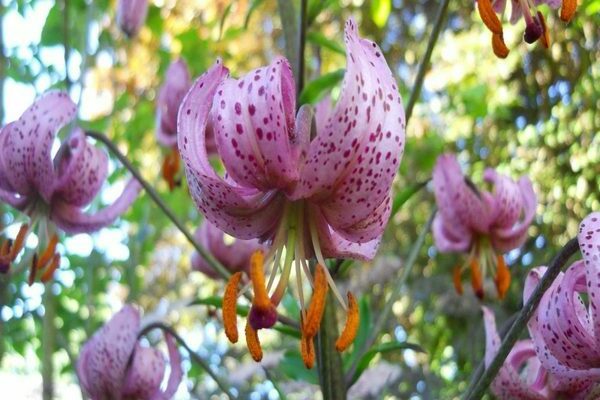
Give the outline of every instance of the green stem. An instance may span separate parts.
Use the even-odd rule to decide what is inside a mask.
[[[0,126],[4,125],[3,124],[4,116],[4,85],[6,74],[6,56],[4,51],[3,30],[3,23],[5,11],[5,7],[0,0]]]
[[[290,0],[278,0],[278,9],[279,13],[284,36],[285,50],[286,57],[291,64],[294,77],[298,78],[299,71],[298,69],[299,65],[297,47],[298,31],[298,24],[294,2]]]
[[[517,318],[502,341],[497,353],[490,364],[482,375],[471,388],[468,388],[464,398],[467,400],[481,399],[492,382],[527,323],[535,311],[545,292],[551,285],[571,256],[575,254],[579,249],[577,238],[573,238],[566,244],[554,258],[532,294],[521,310]]]
[[[43,400],[52,400],[54,396],[54,381],[53,383],[54,374],[53,355],[55,350],[56,338],[56,328],[55,324],[56,308],[55,298],[51,288],[52,282],[48,282],[45,286],[45,291],[43,296],[44,314],[42,324],[42,346],[43,350],[42,359]]]
[[[65,78],[64,82],[68,93],[70,90],[71,84],[71,80],[69,76],[69,62],[70,54],[69,31],[69,0],[63,0],[63,22],[62,26],[64,54]],[[83,74],[83,70],[81,73]]]
[[[410,120],[415,103],[420,94],[427,68],[428,68],[433,50],[436,44],[444,22],[450,0],[443,0],[438,9],[433,28],[431,32],[425,53],[421,61],[413,87],[405,110],[406,124]]]
[[[341,357],[339,352],[335,348],[335,342],[338,336],[337,320],[334,306],[336,301],[331,293],[329,293],[318,336],[315,340],[317,359],[317,364],[319,375],[319,380],[324,400],[342,400],[346,399],[346,388]]]

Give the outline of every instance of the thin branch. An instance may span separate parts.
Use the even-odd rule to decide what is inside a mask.
[[[296,80],[297,84],[296,92],[299,97],[300,94],[304,86],[305,68],[305,52],[306,42],[307,20],[307,14],[308,0],[301,0],[299,20],[298,47],[298,64]]]
[[[406,124],[410,120],[415,103],[420,94],[424,79],[425,74],[429,64],[433,50],[436,44],[446,16],[450,0],[443,0],[439,7],[431,34],[430,34],[429,39],[425,53],[421,61],[413,87],[405,110]]]
[[[551,285],[571,256],[575,254],[579,249],[577,238],[573,238],[564,246],[551,262],[547,270],[527,302],[523,307],[514,323],[503,340],[497,353],[492,361],[484,373],[471,390],[468,390],[465,396],[465,400],[473,400],[482,398],[488,388],[498,372],[520,334],[535,311],[543,295]]]
[[[62,26],[64,54],[65,78],[65,84],[68,93],[70,90],[71,84],[71,80],[69,76],[69,62],[70,54],[69,31],[69,0],[63,0],[63,21]]]
[[[232,394],[228,385],[212,370],[211,366],[194,351],[189,346],[177,332],[172,327],[160,322],[156,322],[148,325],[142,329],[138,335],[139,338],[145,335],[149,332],[155,329],[160,329],[174,337],[179,344],[186,349],[189,354],[191,359],[205,370],[217,384],[222,391],[231,399],[235,399],[237,397]]]
[[[278,0],[278,10],[280,17],[283,32],[285,48],[285,53],[286,57],[289,61],[293,71],[294,77],[298,78],[298,58],[297,45],[296,45],[298,37],[298,21],[296,12],[293,1],[287,0]]]
[[[367,339],[361,348],[358,352],[359,356],[355,358],[354,362],[345,377],[347,386],[350,386],[360,360],[376,341],[379,334],[382,330],[392,310],[394,304],[398,298],[411,271],[416,262],[417,257],[423,245],[426,235],[430,231],[436,212],[434,209],[411,249],[402,273],[397,281],[393,282],[393,289],[385,305]]]

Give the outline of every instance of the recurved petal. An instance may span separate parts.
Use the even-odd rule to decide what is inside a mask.
[[[511,10],[510,23],[514,25],[515,24],[521,19],[523,15],[523,11],[520,0],[511,0]]]
[[[0,148],[7,178],[14,191],[22,195],[26,195],[35,192],[39,193],[45,201],[50,201],[54,185],[55,173],[51,153],[52,145],[57,131],[73,119],[76,114],[76,107],[66,93],[53,91],[46,93],[36,100],[33,105],[28,108],[17,121],[5,127],[4,147]]]
[[[162,391],[156,394],[151,400],[170,400],[177,391],[183,377],[182,362],[181,357],[174,339],[169,333],[165,333],[165,339],[169,355],[170,374],[167,385],[163,393]]]
[[[600,349],[600,278],[599,274],[600,268],[600,212],[594,212],[589,215],[581,222],[578,235],[579,246],[582,254],[585,267],[585,272],[589,295],[591,320],[595,334],[595,344],[594,348]]]
[[[285,58],[278,57],[268,66],[255,69],[239,79],[225,79],[217,91],[213,106],[213,127],[218,150],[228,173],[240,185],[266,190],[276,188],[286,188],[298,179],[298,170],[297,159],[292,156],[293,147],[291,141],[294,137],[295,119],[295,85],[290,65]]]
[[[12,193],[15,191],[10,182],[9,177],[10,172],[6,165],[5,160],[4,151],[0,150],[0,191],[1,190]],[[10,123],[0,128],[0,149],[1,149],[6,148],[6,140],[9,127],[13,123]]]
[[[137,180],[132,178],[127,184],[118,199],[113,203],[100,210],[93,214],[84,213],[81,208],[62,201],[53,202],[50,214],[50,219],[60,228],[67,233],[90,233],[96,231],[113,223],[120,215],[124,213],[138,196],[141,186]]]
[[[78,362],[78,369],[80,380],[89,396],[95,399],[121,399],[122,382],[125,376],[128,360],[135,347],[140,323],[140,315],[132,306],[126,305],[109,320],[84,346],[81,353],[81,358]]]
[[[191,85],[191,80],[186,63],[183,59],[180,59],[170,64],[165,75],[165,81],[159,92],[157,99],[157,125],[156,129],[157,139],[163,146],[171,147],[177,145],[176,131],[177,133],[177,119],[179,107]]]
[[[181,105],[178,120],[178,146],[185,168],[191,194],[197,206],[206,218],[222,230],[238,238],[246,239],[267,236],[272,232],[282,214],[283,197],[271,192],[262,192],[255,189],[238,186],[232,182],[227,182],[216,174],[209,162],[206,151],[206,127],[215,94],[220,84],[228,74],[227,69],[219,61],[194,83]]]
[[[77,127],[72,133],[69,139],[62,145],[56,158],[57,170],[57,177],[54,190],[54,199],[79,207],[83,207],[89,204],[98,193],[107,176],[108,170],[108,159],[105,152],[97,148],[87,141],[84,132]]]
[[[324,130],[319,131],[316,138],[311,143],[307,160],[302,170],[300,183],[293,195],[294,198],[311,198],[329,210],[329,223],[338,231],[349,229],[375,212],[390,194],[391,184],[398,168],[404,147],[405,121],[404,111],[395,81],[379,47],[374,43],[359,37],[354,21],[349,19],[346,23],[345,39],[347,50],[347,68],[339,100]],[[342,209],[346,212],[330,212]]]
[[[6,191],[0,188],[0,202],[3,202],[13,207],[18,210],[23,210],[29,202],[29,198],[26,196],[18,196],[11,192]]]
[[[506,6],[506,0],[494,0],[493,2],[492,0],[492,5],[495,12],[499,14],[503,14]]]
[[[323,132],[326,130],[327,124],[333,113],[333,108],[331,98],[328,94],[323,99],[318,102],[315,107],[315,120],[317,132]]]
[[[471,232],[463,228],[462,225],[448,226],[446,220],[438,213],[435,217],[433,222],[432,231],[436,248],[441,252],[464,252],[468,251],[472,243],[472,236]]]
[[[122,30],[127,36],[132,37],[136,35],[144,23],[145,22],[148,10],[148,0],[118,0],[117,17],[117,22]]]
[[[122,393],[125,398],[133,398],[139,400],[150,400],[160,393],[160,387],[165,371],[165,362],[162,353],[157,349],[144,347],[137,343],[133,354],[133,358],[126,375],[123,386]]]

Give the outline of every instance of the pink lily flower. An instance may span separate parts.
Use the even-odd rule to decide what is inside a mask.
[[[30,278],[30,284],[38,272],[48,266],[42,277],[42,282],[50,279],[59,262],[59,255],[54,253],[57,240],[55,232],[56,227],[67,233],[93,232],[110,224],[129,207],[136,197],[141,187],[137,181],[132,179],[115,202],[94,214],[83,213],[83,209],[89,205],[99,192],[108,172],[107,155],[88,142],[83,131],[77,127],[73,129],[68,139],[63,142],[56,156],[52,158],[51,151],[57,132],[76,117],[76,106],[64,92],[48,92],[35,101],[18,120],[3,127],[0,133],[0,200],[25,214],[29,219],[29,223],[22,226],[14,243],[4,242],[0,250],[0,262],[5,270],[23,248],[27,235],[37,224],[40,243],[48,243],[48,248],[38,257],[34,257]]]
[[[253,253],[259,250],[267,251],[266,245],[261,244],[257,239],[246,240],[236,239],[231,243],[226,243],[225,238],[225,233],[220,230],[208,221],[204,221],[202,225],[197,229],[194,235],[197,241],[208,251],[228,270],[232,273],[241,271],[248,275],[250,272],[250,258]],[[205,261],[200,254],[194,251],[191,262],[193,269],[202,272],[210,278],[215,279],[219,279],[220,275]]]
[[[342,305],[347,307],[325,267],[325,257],[348,257],[365,260],[373,259],[390,214],[390,189],[403,152],[405,125],[404,112],[395,81],[379,47],[374,43],[359,37],[354,21],[346,22],[345,39],[347,54],[347,68],[338,103],[328,116],[318,115],[316,132],[311,133],[312,110],[306,105],[296,113],[295,84],[288,61],[280,56],[268,66],[256,69],[238,79],[228,78],[228,69],[219,61],[195,82],[181,105],[178,122],[178,146],[184,163],[191,194],[197,206],[209,221],[228,234],[241,239],[259,239],[271,241],[271,249],[266,256],[257,256],[251,266],[254,295],[246,337],[254,357],[259,359],[256,330],[270,327],[275,323],[277,307],[288,285],[292,264],[296,266],[298,290],[302,292],[302,273],[311,280],[307,259],[314,256],[320,264],[318,276],[322,274]],[[211,119],[219,155],[226,169],[226,178],[219,177],[210,165],[206,150],[206,127]],[[352,296],[348,309],[350,320],[356,322],[358,312]],[[263,257],[271,268],[269,284],[265,286]],[[238,276],[227,285],[226,295],[236,292]],[[277,286],[272,286],[281,260],[283,265]],[[320,324],[319,312],[303,320]],[[315,328],[314,324],[304,330],[309,338]],[[301,308],[306,311],[302,295],[300,296]],[[236,335],[228,335],[232,341],[238,340]],[[313,341],[303,340],[304,346]],[[305,354],[312,354],[307,346]]]
[[[459,163],[453,154],[444,154],[438,158],[433,173],[433,184],[436,201],[439,210],[433,222],[433,234],[436,246],[440,252],[463,252],[469,254],[466,263],[454,269],[454,283],[458,293],[462,293],[461,274],[469,267],[473,289],[478,297],[483,298],[483,282],[488,268],[494,273],[499,297],[503,298],[510,284],[510,273],[506,265],[502,254],[521,246],[527,237],[527,230],[534,217],[537,200],[529,177],[522,177],[516,182],[488,167],[484,174],[484,180],[493,185],[495,189],[492,193],[476,188],[472,182],[462,174]]]
[[[548,373],[542,366],[536,355],[532,339],[517,341],[491,385],[491,390],[498,400],[510,400],[514,399],[529,400],[545,400],[554,399],[554,393],[548,388],[547,377]],[[495,356],[500,346],[501,341],[498,334],[494,315],[492,311],[486,307],[482,307],[486,337],[485,364],[487,368]]]
[[[599,390],[600,373],[600,212],[595,212],[586,217],[580,225],[578,239],[583,259],[572,264],[565,272],[561,273],[545,293],[534,315],[528,323],[529,331],[535,345],[535,350],[543,366],[550,374],[550,384],[552,389],[569,395],[569,398],[586,398],[592,390]],[[523,300],[526,301],[545,272],[545,266],[531,270],[526,281]],[[585,306],[580,294],[586,294],[590,306]]]
[[[116,19],[117,17],[117,22],[121,30],[130,38],[136,36],[146,19],[149,4],[147,0],[118,0],[117,10]]]
[[[157,349],[143,346],[139,343],[138,336],[140,330],[140,313],[130,305],[126,305],[117,313],[83,345],[77,364],[77,372],[81,386],[92,400],[117,400],[126,399],[149,400],[169,400],[174,396],[181,381],[183,374],[180,355],[172,336],[165,333],[165,339],[169,353],[170,363],[170,375],[165,390],[161,391],[161,385],[165,372],[165,361],[161,352]]]

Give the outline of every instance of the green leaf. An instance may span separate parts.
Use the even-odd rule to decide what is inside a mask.
[[[428,183],[428,180],[423,182],[419,182],[412,185],[399,192],[394,198],[392,206],[391,216],[394,216],[409,199]]]
[[[344,69],[338,69],[340,70],[325,74],[309,82],[304,88],[299,98],[299,104],[315,104],[324,97],[326,93],[330,91],[334,87],[343,79],[345,71]]]
[[[372,348],[366,353],[363,356],[360,360],[357,366],[357,369],[352,379],[352,383],[356,382],[356,381],[360,376],[368,367],[370,363],[377,354],[381,354],[399,350],[404,350],[408,349],[412,350],[416,352],[425,353],[421,346],[407,342],[403,342],[393,341],[391,342],[383,343]]]
[[[219,22],[219,41],[221,38],[223,33],[223,29],[226,22],[226,20],[230,13],[232,8],[233,3],[230,3],[225,9]]]
[[[264,1],[265,0],[252,0],[246,14],[244,21],[244,26],[243,24],[244,29],[247,29],[250,20],[254,12]]]
[[[386,24],[390,14],[392,5],[391,0],[374,0],[371,3],[370,13],[371,11],[371,17],[373,21],[379,28],[383,28]]]
[[[340,54],[345,55],[345,51],[343,46],[338,43],[338,42],[328,38],[320,32],[312,31],[307,34],[308,41],[312,43],[322,47],[322,48],[326,48]]]
[[[283,359],[277,367],[278,371],[279,371],[291,379],[305,382],[307,383],[318,384],[318,380],[316,368],[310,369],[310,370],[305,367],[299,352],[296,350],[288,350],[285,354]]]
[[[321,12],[328,8],[332,5],[336,3],[336,0],[309,0],[307,11],[307,20],[308,26],[312,25],[312,24],[316,19]]]

